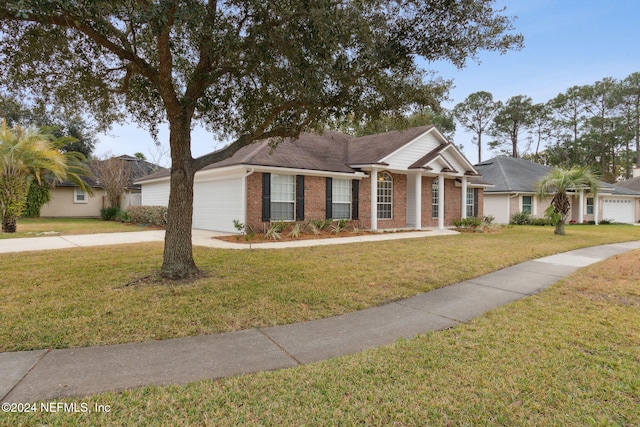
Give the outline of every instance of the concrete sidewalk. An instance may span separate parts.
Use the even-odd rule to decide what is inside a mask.
[[[392,343],[400,338],[410,338],[429,331],[445,329],[467,321],[489,310],[536,293],[578,269],[615,255],[640,248],[640,241],[580,249],[520,264],[477,278],[389,304],[331,318],[282,326],[168,340],[97,347],[0,353],[0,401],[5,402],[28,402],[66,397],[79,397],[107,391],[116,391],[147,385],[185,384],[197,380],[218,378],[260,371],[292,367],[324,359],[352,353]]]
[[[165,230],[152,230],[150,231],[125,232],[78,235],[63,235],[36,237],[8,239],[0,239],[0,253],[6,253],[74,248],[75,247],[88,247],[149,242],[164,242]],[[368,241],[378,241],[440,236],[458,234],[454,230],[433,228],[419,231],[392,233],[384,233],[351,237],[342,237],[327,239],[290,241],[286,242],[270,242],[249,244],[223,241],[214,237],[232,235],[229,233],[192,229],[192,240],[194,245],[214,248],[229,249],[271,249],[328,245],[352,243]]]

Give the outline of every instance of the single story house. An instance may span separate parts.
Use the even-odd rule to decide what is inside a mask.
[[[42,206],[40,213],[40,217],[100,217],[100,210],[109,206],[106,194],[99,181],[95,176],[82,178],[92,189],[92,195],[81,189],[74,183],[70,181],[59,183],[50,190],[51,200]],[[121,208],[125,210],[128,205],[141,205],[141,190],[140,185],[134,183],[135,180],[165,168],[132,156],[124,155],[118,157],[130,170],[130,183],[121,197]]]
[[[485,180],[491,182],[494,186],[485,190],[484,197],[484,213],[495,217],[497,223],[509,223],[511,216],[517,212],[525,212],[536,218],[542,218],[551,201],[551,197],[542,199],[536,197],[536,184],[553,169],[544,165],[517,158],[497,157],[474,166]],[[578,222],[593,221],[597,223],[603,219],[621,223],[634,223],[640,221],[640,193],[620,186],[602,182],[599,193],[594,197],[583,190],[576,189],[571,196],[571,208],[567,221],[574,221]]]
[[[357,138],[334,131],[326,131],[322,134],[303,133],[297,140],[285,139],[273,150],[269,140],[259,141],[242,148],[230,158],[206,167],[195,174],[193,228],[236,233],[232,221],[237,220],[259,230],[265,230],[271,221],[299,221],[317,219],[347,219],[364,229],[378,230],[451,226],[455,220],[469,216],[483,216],[483,191],[487,184],[456,146],[451,143],[432,125]],[[169,171],[151,175],[137,181],[142,186],[142,204],[167,206],[169,197]]]

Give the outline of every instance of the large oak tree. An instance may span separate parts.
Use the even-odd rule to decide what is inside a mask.
[[[429,80],[417,61],[447,60],[461,67],[481,49],[503,51],[521,47],[522,36],[511,34],[511,18],[492,8],[493,0],[415,0],[393,1],[363,0],[237,0],[215,1],[193,0],[5,0],[0,7],[0,89],[27,90],[22,95],[91,114],[99,123],[109,123],[127,116],[154,132],[160,123],[169,122],[172,171],[168,221],[162,270],[165,277],[184,277],[198,273],[192,255],[191,234],[194,173],[203,167],[232,155],[241,147],[263,138],[296,137],[304,129],[319,128],[337,116],[374,117],[400,111],[412,105],[426,106],[436,104],[445,82]],[[191,154],[191,129],[196,120],[231,142],[227,147],[194,160]]]

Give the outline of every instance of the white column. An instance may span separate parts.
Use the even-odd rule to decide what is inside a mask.
[[[467,218],[467,177],[462,177],[461,182],[462,186],[461,190],[462,194],[461,210],[462,209],[461,213],[461,217],[462,219]]]
[[[581,189],[579,195],[579,201],[578,218],[577,223],[582,223],[584,219],[584,190]]]
[[[416,173],[415,178],[415,217],[416,215],[415,224],[415,228],[419,230],[423,227],[421,226],[422,208],[422,176],[420,173]]]
[[[445,194],[444,175],[438,175],[438,204],[439,208],[438,217],[438,229],[444,229],[445,204]]]
[[[377,230],[377,190],[378,172],[376,168],[372,168],[370,175],[371,181],[371,224],[370,226],[371,230]]]
[[[594,220],[595,224],[598,224],[599,222],[599,207],[600,209],[599,202],[599,197],[597,193],[594,197]]]

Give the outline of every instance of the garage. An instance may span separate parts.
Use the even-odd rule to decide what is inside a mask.
[[[620,223],[635,223],[634,212],[634,199],[610,198],[605,198],[603,201],[603,219],[610,220]]]
[[[194,185],[193,228],[206,230],[230,232],[237,232],[233,224],[234,219],[243,222],[245,217],[245,210],[243,202],[244,198],[244,178],[238,177],[230,179],[214,180],[201,181],[197,180]]]

